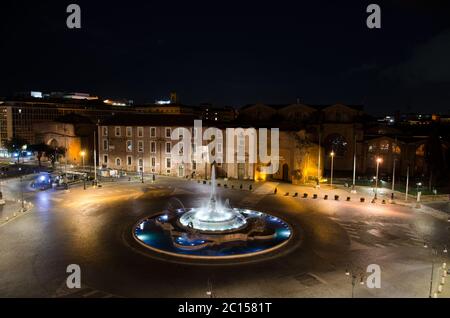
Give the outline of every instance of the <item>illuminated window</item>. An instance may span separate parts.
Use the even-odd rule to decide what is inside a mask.
[[[132,142],[131,140],[127,140],[126,143],[126,148],[127,152],[132,152]]]
[[[108,136],[108,127],[104,126],[102,128],[102,132],[103,136]]]
[[[416,150],[416,156],[421,157],[425,157],[425,144],[423,144],[419,146]]]
[[[150,144],[151,148],[150,146],[151,152],[152,153],[156,153],[156,142],[151,142]]]
[[[380,151],[384,152],[388,152],[390,148],[390,144],[389,141],[385,140],[383,140],[382,142],[381,140],[379,147]]]
[[[166,134],[166,138],[171,138],[171,128],[166,128],[165,130]]]
[[[348,150],[348,144],[346,140],[342,135],[338,134],[332,134],[327,137],[325,141],[326,153],[330,154],[328,153],[334,152],[337,158],[338,157],[344,157]]]
[[[121,165],[121,159],[120,158],[116,158],[116,166],[120,167]]]
[[[171,152],[171,143],[170,142],[166,142],[166,154],[170,154]]]

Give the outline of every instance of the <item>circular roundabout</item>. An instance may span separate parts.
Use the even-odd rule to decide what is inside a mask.
[[[227,200],[225,204],[219,203],[216,198],[215,179],[215,173],[213,168],[212,173],[212,186],[210,198],[204,206],[193,208],[184,208],[183,204],[178,200],[178,208],[171,207],[163,212],[141,219],[133,228],[132,233],[135,240],[141,245],[154,252],[177,257],[192,259],[231,259],[255,256],[275,251],[286,245],[293,236],[293,229],[287,222],[280,218],[263,212],[241,208],[232,208]]]

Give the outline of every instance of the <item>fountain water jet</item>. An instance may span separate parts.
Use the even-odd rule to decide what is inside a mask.
[[[240,230],[247,225],[246,218],[238,211],[225,207],[217,202],[216,193],[216,176],[214,164],[211,173],[211,192],[209,201],[207,206],[184,214],[180,219],[180,224],[186,227],[190,227],[200,231],[209,232],[227,232]]]

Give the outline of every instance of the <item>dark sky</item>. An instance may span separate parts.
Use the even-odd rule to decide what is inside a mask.
[[[177,91],[182,103],[211,102],[215,104],[239,106],[254,102],[277,103],[290,103],[299,98],[305,103],[315,104],[344,103],[365,105],[367,111],[373,114],[389,113],[395,110],[417,112],[450,112],[450,6],[444,1],[290,1],[189,1],[50,1],[2,1],[0,5],[0,95],[6,96],[13,92],[31,90],[88,92],[106,97],[133,99],[137,102],[148,102],[167,97],[170,91]],[[371,30],[366,27],[366,6],[371,3],[378,3],[382,9],[382,30]],[[66,6],[71,3],[80,4],[82,13],[82,30],[71,30],[66,27]]]

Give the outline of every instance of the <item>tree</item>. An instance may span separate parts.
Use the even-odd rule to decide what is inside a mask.
[[[53,169],[55,164],[59,159],[59,158],[64,157],[66,153],[66,149],[63,147],[50,147],[49,152],[46,153],[47,158],[49,158],[51,162]]]
[[[314,143],[310,139],[307,132],[304,130],[299,130],[301,131],[292,133],[295,141],[296,152],[295,156],[297,163],[298,168],[294,170],[294,178],[299,181],[306,178],[306,176],[304,173],[305,168],[307,168],[307,163],[312,147],[314,147]],[[304,182],[307,180],[303,180]]]
[[[40,143],[38,144],[32,145],[29,149],[35,153],[36,153],[39,165],[40,167],[41,165],[41,160],[43,156],[47,157],[51,162],[52,166],[53,167],[60,157],[64,157],[66,153],[66,149],[63,147],[53,147],[44,143]]]
[[[51,152],[52,150],[52,148],[48,145],[44,143],[38,143],[40,144],[31,145],[29,148],[29,150],[35,153],[37,158],[39,167],[41,166],[41,159],[43,155]]]
[[[17,165],[19,162],[21,154],[22,156],[23,147],[27,145],[27,141],[24,139],[20,137],[14,137],[4,142],[4,146],[10,154],[17,153]]]

